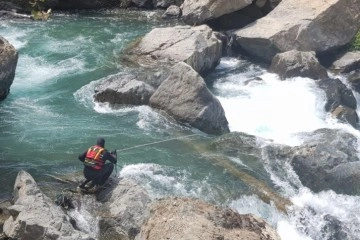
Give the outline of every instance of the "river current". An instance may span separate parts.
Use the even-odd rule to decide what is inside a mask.
[[[252,213],[265,219],[277,230],[282,240],[301,240],[360,239],[360,211],[358,207],[360,197],[335,194],[332,190],[315,193],[303,186],[289,165],[282,163],[281,171],[274,171],[270,161],[264,161],[265,176],[258,176],[280,195],[289,199],[293,204],[285,215],[277,210],[273,205],[262,202],[249,185],[224,165],[212,161],[203,145],[215,138],[199,131],[177,124],[146,106],[121,106],[114,109],[106,104],[93,103],[92,95],[95,84],[110,75],[130,71],[121,61],[122,52],[128,45],[155,27],[168,26],[175,23],[160,21],[161,13],[148,11],[140,12],[118,10],[114,11],[67,13],[56,14],[47,22],[39,22],[19,20],[0,20],[0,34],[11,42],[19,52],[19,60],[13,85],[9,97],[0,103],[0,199],[10,198],[17,171],[22,169],[29,171],[42,188],[51,187],[52,179],[47,176],[80,173],[82,166],[76,157],[100,136],[106,138],[106,147],[110,150],[118,149],[120,165],[118,171],[119,175],[133,178],[143,183],[153,198],[171,195],[197,197],[220,205],[229,206],[241,213]],[[325,100],[324,94],[311,79],[295,78],[281,82],[276,75],[267,72],[264,68],[239,58],[223,58],[214,72],[206,78],[214,83],[210,88],[219,99],[224,107],[231,131],[244,132],[279,143],[294,146],[302,143],[301,133],[313,131],[320,128],[342,128],[359,137],[359,133],[346,124],[340,124],[329,117],[323,108]],[[257,173],[263,171],[241,159],[233,158],[228,160],[237,170]],[[324,216],[332,216],[339,224],[332,229]]]

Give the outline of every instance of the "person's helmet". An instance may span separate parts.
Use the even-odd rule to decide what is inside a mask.
[[[97,140],[97,143],[96,144],[101,147],[104,147],[105,145],[105,139],[101,137],[100,136]]]

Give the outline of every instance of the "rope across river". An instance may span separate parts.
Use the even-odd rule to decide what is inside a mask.
[[[114,150],[116,156],[117,156],[117,152],[121,152],[137,148],[143,147],[160,143],[176,140],[190,137],[198,135],[201,135],[199,134],[192,134],[188,135],[172,138],[164,140],[154,142],[138,145],[131,147],[120,149],[118,149]],[[115,174],[116,178],[118,176],[117,165],[118,164],[114,164],[115,166]]]
[[[192,135],[187,135],[179,137],[172,138],[164,140],[153,142],[145,144],[138,145],[131,147],[120,149],[115,150],[116,152],[120,152],[129,150],[141,147],[152,145],[165,142],[176,140],[184,138],[193,137],[191,136],[201,135],[199,134],[190,134]]]

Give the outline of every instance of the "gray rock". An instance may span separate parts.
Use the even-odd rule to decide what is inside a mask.
[[[282,79],[290,78],[299,76],[302,77],[306,77],[314,79],[324,79],[328,77],[326,69],[321,65],[316,57],[315,52],[301,52],[296,50],[292,50],[286,52],[277,54],[272,60],[271,67],[270,65],[269,71],[272,72],[277,73],[280,77]]]
[[[224,111],[219,101],[208,89],[202,77],[189,66],[185,63],[181,62],[175,65],[170,75],[159,87],[150,99],[150,106],[163,110],[180,122],[190,125],[207,133],[214,134],[220,134],[229,132],[228,123],[226,119]]]
[[[153,1],[151,0],[132,0],[132,1],[137,7],[146,8],[152,8],[153,6]]]
[[[130,7],[133,3],[132,4],[132,0],[120,0],[120,4],[119,7],[122,8],[126,8]]]
[[[109,190],[105,193],[102,193],[105,197],[101,200],[105,202],[103,208],[105,209],[104,214],[100,218],[99,226],[100,228],[100,240],[111,239],[133,239],[140,231],[142,225],[149,214],[148,205],[151,202],[147,191],[132,180],[128,179],[121,179],[114,189]]]
[[[212,143],[211,141],[210,148],[215,150],[216,152],[229,157],[238,159],[247,166],[240,170],[243,172],[247,172],[252,176],[256,175],[256,179],[265,179],[271,181],[269,174],[265,169],[262,161],[261,150],[260,145],[264,140],[255,136],[240,132],[231,132],[217,137]],[[262,189],[265,193],[265,191],[269,193],[269,189]],[[256,171],[253,170],[256,169]]]
[[[153,87],[141,81],[138,81],[135,76],[129,75],[117,75],[109,78],[104,81],[99,85],[95,89],[95,93],[94,97],[96,101],[103,102],[108,102],[111,104],[120,104],[143,105],[147,105],[151,96],[155,91]]]
[[[10,207],[8,209],[11,215],[4,223],[4,233],[9,237],[13,239],[26,239],[30,240],[53,239],[62,239],[66,240],[79,239],[92,239],[87,235],[74,229],[74,228],[70,222],[70,218],[57,206],[52,201],[52,200],[43,194],[30,174],[24,171],[19,171],[14,187],[14,204]]]
[[[3,233],[3,227],[5,220],[6,220],[11,216],[9,210],[8,212],[8,208],[12,205],[11,204],[10,200],[4,200],[0,201],[0,233]],[[1,240],[1,236],[0,234],[0,238]]]
[[[267,2],[267,0],[255,0],[255,5],[261,8],[262,7],[264,7]]]
[[[179,7],[175,5],[171,5],[171,7],[170,5],[162,16],[163,20],[164,19],[179,18],[181,15],[181,11],[180,7]]]
[[[318,54],[323,54],[342,47],[350,43],[360,27],[360,0],[351,0],[347,1],[335,0],[330,2],[323,0],[319,0],[315,1],[311,0],[287,0],[281,2],[277,7],[266,16],[243,28],[234,32],[237,45],[249,55],[267,62],[270,62],[274,56],[278,53],[284,52],[295,49],[302,51],[314,51]]]
[[[354,128],[358,128],[359,119],[356,109],[350,108],[346,106],[339,105],[338,107],[334,109],[331,113],[333,116],[333,117],[337,119],[341,122],[348,123],[354,127]]]
[[[338,73],[349,73],[352,71],[356,70],[360,70],[360,51],[356,51],[354,52],[348,52],[346,53],[333,63],[330,69]]]
[[[184,22],[190,25],[199,25],[204,23],[209,20],[214,19],[219,17],[239,10],[251,4],[253,0],[219,0],[215,1],[209,0],[200,0],[202,1],[194,0],[185,0],[182,6],[182,13]]]
[[[356,112],[357,104],[356,98],[354,96],[351,90],[344,85],[339,79],[325,79],[317,81],[318,86],[325,91],[326,99],[325,110],[331,113],[341,121],[350,123],[353,127],[357,128],[358,123],[359,119]]]
[[[180,7],[180,5],[185,1],[183,0],[153,0],[153,3],[154,7],[159,8],[164,8],[164,9],[169,7],[173,5]]]
[[[182,198],[169,198],[154,202],[150,207],[151,216],[146,223],[141,229],[141,233],[136,238],[136,240],[163,240],[170,239],[213,240],[226,239],[279,240],[280,238],[274,229],[271,228],[265,221],[250,214],[241,215],[231,209],[221,208],[196,199]]]
[[[271,154],[272,158],[276,158],[282,161],[289,161],[300,179],[303,185],[316,192],[330,189],[340,194],[358,195],[360,192],[360,186],[356,183],[360,181],[360,161],[357,155],[357,147],[358,145],[357,138],[349,133],[339,130],[325,129],[321,129],[311,133],[310,137],[301,145],[293,148],[287,147],[271,146],[267,146],[264,151]]]
[[[245,154],[251,155],[259,157],[261,154],[261,152],[257,143],[257,137],[245,133],[237,132],[230,132],[232,133],[225,134],[220,136],[211,143],[212,148],[213,148],[218,151],[221,151],[232,156],[237,156]]]
[[[351,85],[354,89],[356,91],[360,93],[360,68],[358,71],[354,71],[349,74],[349,76],[347,76],[347,80]]]
[[[217,31],[221,31],[233,29],[239,29],[245,26],[250,23],[251,23],[264,16],[262,9],[253,4],[238,10],[238,11],[223,15],[217,18],[209,20],[205,23],[208,25],[213,29]]]
[[[0,36],[0,100],[1,100],[5,99],[7,95],[8,95],[15,76],[15,72],[17,64],[18,58],[18,53],[16,50],[7,40]]]
[[[196,27],[184,26],[180,26],[165,28],[156,28],[142,38],[137,46],[129,51],[129,60],[138,63],[142,66],[157,68],[161,65],[171,65],[178,62],[184,62],[191,66],[196,71],[200,73],[205,73],[213,69],[219,62],[222,55],[222,42],[218,39],[216,37],[213,31],[206,25]]]

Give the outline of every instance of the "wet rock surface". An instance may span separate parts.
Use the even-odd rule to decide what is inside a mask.
[[[319,129],[309,135],[306,141],[301,145],[296,147],[280,146],[273,145],[265,147],[263,151],[268,155],[270,155],[270,159],[277,159],[283,161],[288,161],[292,166],[299,177],[303,185],[316,192],[331,189],[338,193],[343,194],[356,195],[360,193],[360,188],[357,183],[360,179],[360,161],[357,155],[357,138],[349,133],[339,130],[323,129]]]
[[[0,100],[2,100],[6,98],[10,91],[10,87],[12,84],[15,77],[15,72],[17,64],[18,58],[18,53],[16,50],[7,40],[0,36]]]

